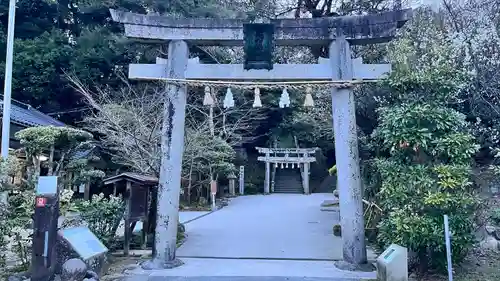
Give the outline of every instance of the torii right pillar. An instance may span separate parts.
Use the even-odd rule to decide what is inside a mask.
[[[338,183],[339,202],[343,245],[343,255],[344,261],[355,264],[367,263],[367,256],[365,236],[363,206],[362,199],[363,191],[360,173],[357,130],[355,111],[355,103],[354,94],[351,88],[340,88],[332,87],[331,91],[332,99],[332,105],[333,125],[335,141],[335,149]],[[329,56],[332,69],[332,80],[353,80],[353,70],[350,46],[344,36],[339,36],[330,44],[329,51]]]

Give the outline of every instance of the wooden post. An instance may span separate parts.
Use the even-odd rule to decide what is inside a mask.
[[[124,221],[124,255],[127,256],[129,255],[130,246],[130,242],[132,234],[132,230],[130,228],[130,215],[131,201],[132,193],[131,182],[127,180],[126,185],[126,205]]]
[[[84,200],[89,200],[90,198],[90,183],[85,183],[84,190]]]
[[[351,88],[343,88],[343,89],[332,87],[332,106],[333,122],[338,180],[338,187],[340,202],[340,208],[343,248],[343,255],[344,261],[355,264],[367,263],[367,258],[362,199],[363,195],[360,174],[358,145],[354,95]],[[333,75],[332,80],[353,80],[352,64],[350,47],[345,37],[341,36],[331,43],[329,50],[330,59]]]
[[[141,234],[141,249],[145,249],[147,245],[147,238],[149,226],[148,202],[149,202],[150,191],[149,187],[144,186],[143,188],[147,189],[146,190],[146,198],[144,203],[145,209],[145,214],[142,222],[143,222]]]

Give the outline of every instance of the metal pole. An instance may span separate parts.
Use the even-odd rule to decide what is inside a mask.
[[[11,97],[12,83],[12,70],[13,60],[14,38],[15,16],[16,0],[10,0],[9,7],[8,27],[7,46],[6,63],[4,87],[3,112],[2,123],[2,133],[1,152],[3,160],[8,158],[9,152],[10,130]]]
[[[452,265],[451,256],[452,255],[451,250],[450,233],[449,229],[449,225],[448,216],[444,214],[445,239],[447,255],[447,267],[448,271],[449,281],[453,281],[452,269]]]

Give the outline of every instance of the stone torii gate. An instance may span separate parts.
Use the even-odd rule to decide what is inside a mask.
[[[218,65],[201,64],[196,60],[189,60],[188,43],[193,45],[242,46],[244,37],[243,26],[247,21],[231,19],[176,19],[155,15],[143,15],[119,11],[111,10],[113,20],[124,24],[126,36],[154,41],[169,42],[167,63],[130,65],[128,78],[135,79],[157,80],[176,79],[225,80],[318,80],[349,81],[359,79],[377,79],[390,70],[390,65],[366,65],[359,59],[352,59],[350,46],[389,42],[395,35],[396,31],[411,17],[411,10],[400,10],[368,15],[305,19],[282,19],[270,20],[274,27],[274,41],[276,45],[287,46],[329,46],[329,59],[320,58],[319,64],[305,64],[275,65],[273,70],[244,70],[243,65]],[[362,198],[362,185],[360,175],[355,113],[354,96],[351,89],[331,87],[336,159],[337,164],[344,260],[350,263],[361,264],[367,261],[366,252]],[[162,155],[158,195],[158,215],[155,240],[155,255],[149,267],[171,267],[179,264],[175,258],[176,240],[184,135],[186,96],[186,85],[167,83],[167,94],[170,100],[165,106],[161,145]]]
[[[264,193],[268,195],[271,191],[271,164],[274,164],[276,168],[280,163],[283,169],[283,164],[291,164],[293,169],[294,165],[295,165],[302,170],[301,175],[304,194],[310,194],[309,183],[309,176],[310,164],[316,161],[314,154],[319,148],[263,148],[257,147],[258,152],[264,154],[264,156],[259,156],[258,161],[265,162],[265,172]]]

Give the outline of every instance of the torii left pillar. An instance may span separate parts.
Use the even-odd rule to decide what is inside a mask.
[[[184,143],[185,112],[187,95],[187,85],[181,85],[167,84],[165,94],[161,141],[161,161],[158,191],[157,212],[157,220],[155,232],[155,246],[153,260],[146,262],[141,266],[145,269],[154,269],[171,268],[182,265],[182,261],[176,259],[176,250],[177,234],[179,215],[179,204],[181,185],[181,174]],[[168,49],[168,62],[167,75],[169,78],[184,79],[186,69],[188,64],[189,52],[188,47],[185,41],[170,41]]]

